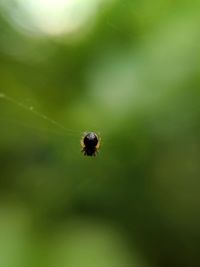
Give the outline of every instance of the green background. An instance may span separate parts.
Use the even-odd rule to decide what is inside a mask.
[[[37,30],[32,31],[16,23],[13,17],[23,18],[24,26],[29,17],[16,1],[2,1],[0,8],[0,90],[19,104],[0,97],[0,267],[30,266],[69,267],[156,267],[199,266],[200,262],[199,250],[200,238],[200,136],[200,1],[169,1],[126,0],[120,1],[104,2],[79,30],[71,34],[64,33],[58,36],[42,33]],[[95,131],[101,135],[101,150],[96,158],[85,157],[81,154],[80,140],[84,131]],[[65,129],[42,118],[42,113],[60,123]],[[28,108],[20,108],[20,102]],[[34,113],[27,109],[34,107]],[[40,116],[33,114],[39,112]]]

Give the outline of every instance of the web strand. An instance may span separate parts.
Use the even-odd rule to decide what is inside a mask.
[[[21,108],[26,110],[34,114],[40,118],[43,118],[41,119],[45,120],[51,124],[61,129],[65,132],[69,134],[75,135],[76,134],[81,134],[77,132],[67,128],[63,126],[63,125],[56,121],[50,118],[44,114],[36,110],[35,110],[33,106],[28,106],[23,103],[18,101],[11,97],[1,92],[0,93],[0,99],[4,99],[16,105]]]

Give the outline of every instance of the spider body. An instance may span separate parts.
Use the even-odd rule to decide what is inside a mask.
[[[99,149],[100,145],[100,140],[98,136],[95,132],[90,132],[88,133],[87,133],[83,136],[81,141],[82,151],[86,156],[96,156],[97,153]]]

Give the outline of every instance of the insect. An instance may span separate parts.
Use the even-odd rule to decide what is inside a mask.
[[[94,132],[87,132],[89,133],[85,133],[81,140],[82,152],[87,156],[96,156],[97,153],[99,149],[100,145],[100,139],[96,133]]]

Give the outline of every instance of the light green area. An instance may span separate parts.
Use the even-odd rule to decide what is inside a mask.
[[[0,142],[0,267],[152,267],[199,266],[200,222],[199,166],[200,150],[200,1],[149,1],[145,0],[105,1],[79,1],[66,1],[57,0],[60,6],[55,5],[56,1],[28,1],[10,0],[0,2],[0,123],[1,127]],[[94,158],[84,157],[80,150],[80,139],[84,131],[95,131],[100,134],[102,142],[99,154]],[[44,115],[51,119],[43,119]]]

